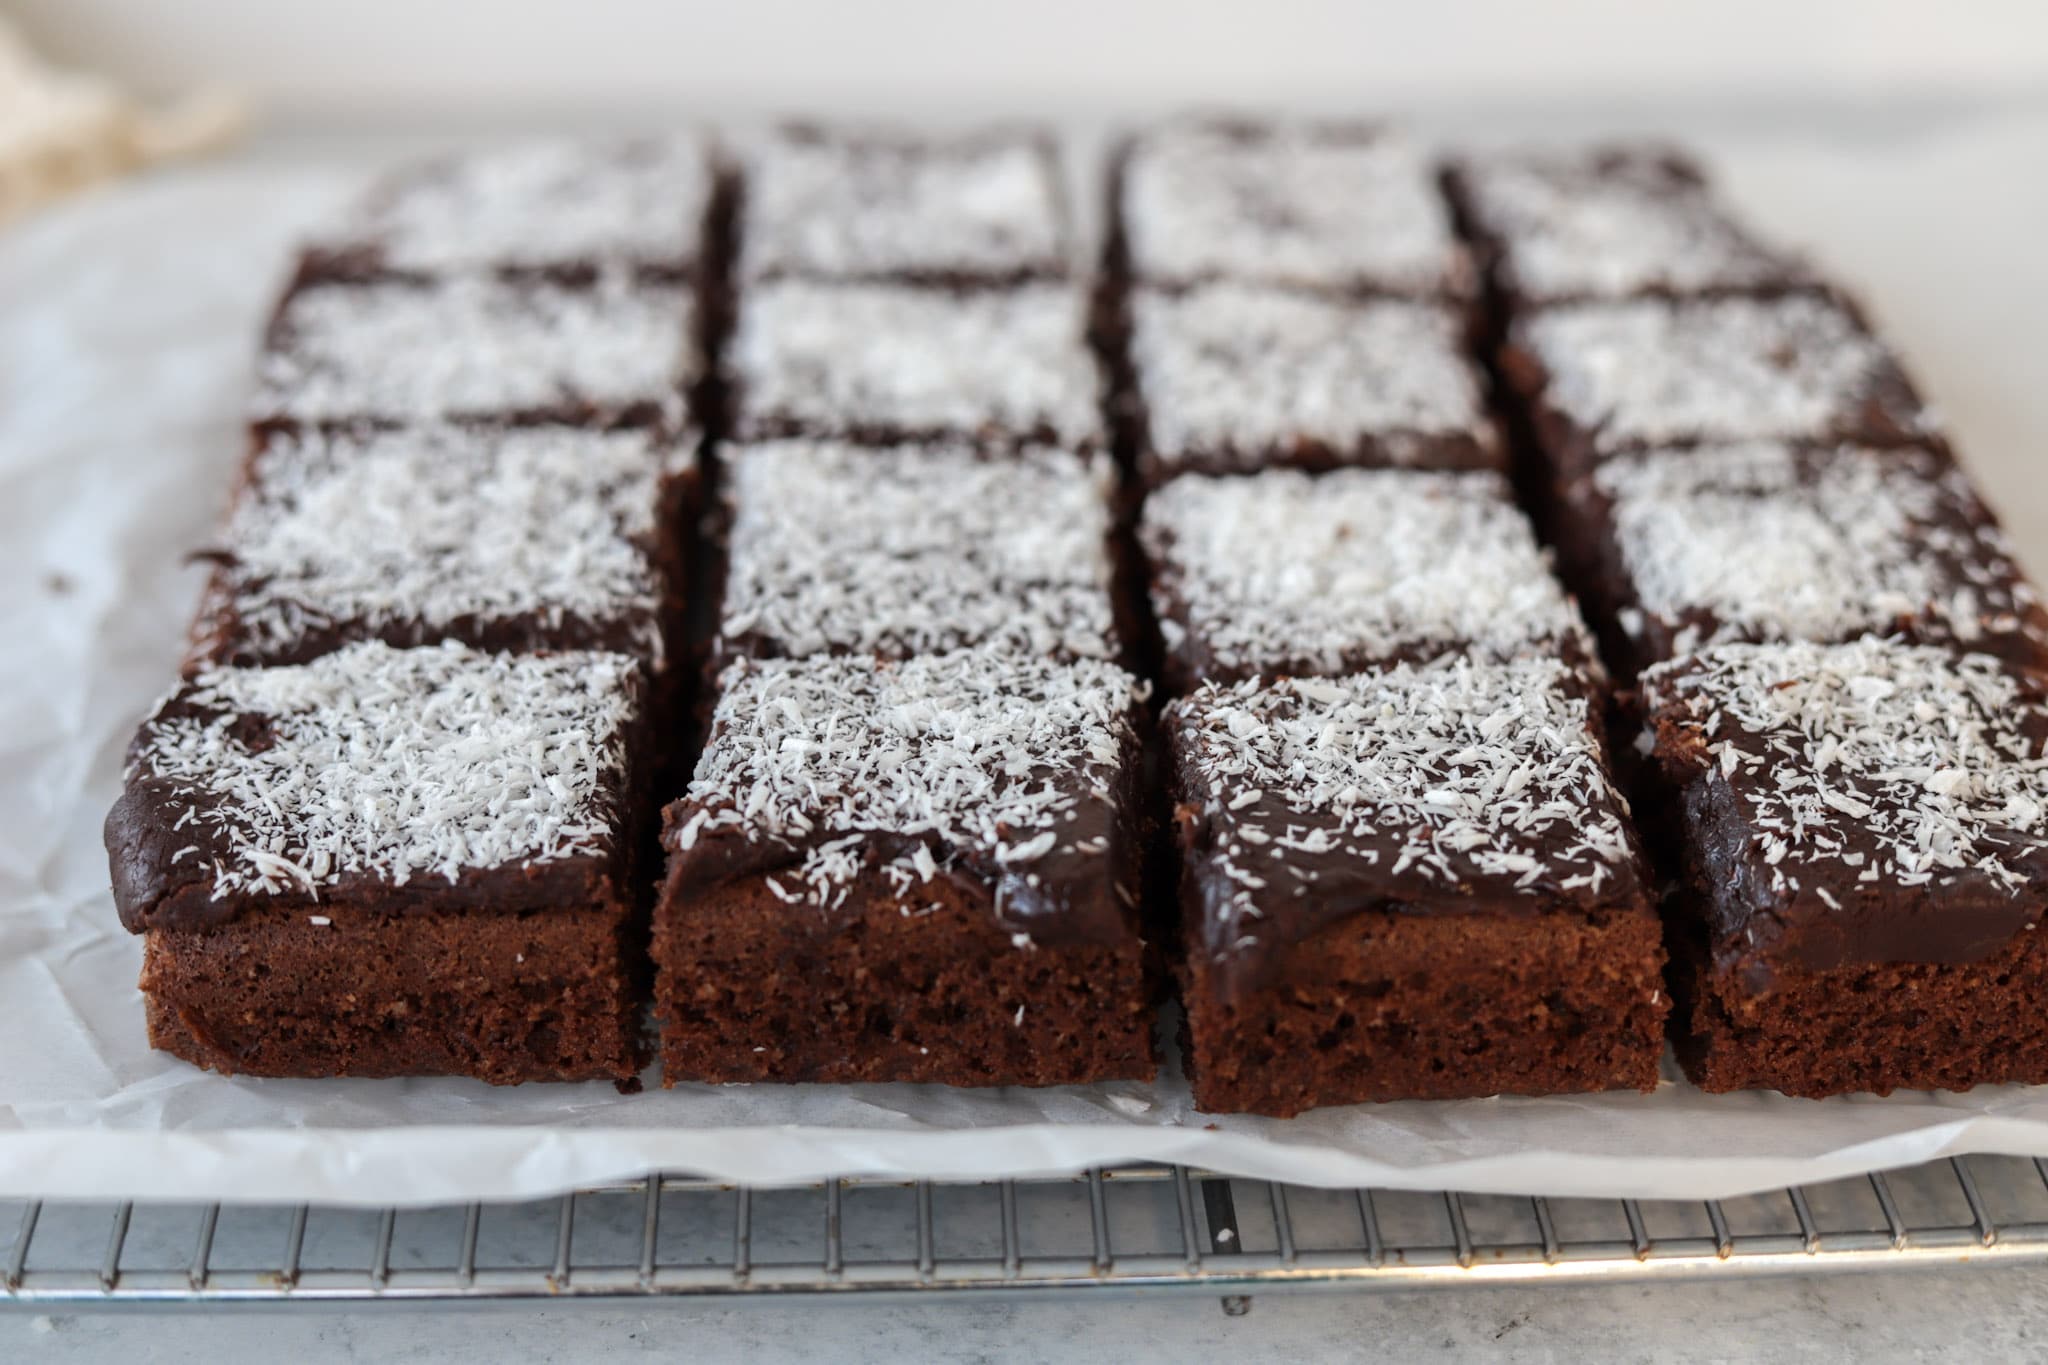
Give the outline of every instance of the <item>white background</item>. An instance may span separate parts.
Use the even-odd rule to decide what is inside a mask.
[[[1642,96],[1666,101],[1729,96],[1900,98],[2008,96],[2048,88],[2048,7],[2037,0],[1487,0],[1391,3],[1356,0],[899,0],[882,4],[841,0],[437,0],[16,0],[1,6],[56,56],[110,71],[146,91],[230,80],[282,115],[402,118],[514,108],[531,115],[663,106],[730,113],[785,108],[928,107],[1105,113],[1194,99],[1344,106]]]

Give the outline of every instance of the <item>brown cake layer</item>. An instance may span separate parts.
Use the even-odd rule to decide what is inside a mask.
[[[1181,975],[1190,1043],[1186,1056],[1197,1107],[1208,1112],[1251,1112],[1284,1117],[1322,1105],[1405,1099],[1446,1099],[1508,1093],[1538,1095],[1656,1087],[1666,1008],[1661,995],[1663,952],[1657,918],[1639,906],[1607,913],[1441,914],[1422,906],[1385,901],[1358,910],[1284,950],[1270,965],[1267,984],[1232,997],[1197,944],[1191,943]]]
[[[1148,1079],[1154,1074],[1153,1011],[1145,947],[1135,936],[1107,943],[1045,941],[1021,949],[996,917],[992,886],[960,876],[921,887],[914,912],[889,880],[871,868],[847,884],[844,902],[829,918],[776,896],[758,873],[663,899],[654,940],[664,1081],[917,1081],[964,1085],[1055,1085],[1111,1079]]]
[[[631,1085],[644,1062],[639,989],[644,977],[643,921],[616,891],[594,886],[589,901],[508,914],[489,907],[395,915],[370,896],[331,902],[278,902],[244,910],[231,925],[214,928],[155,928],[146,933],[143,980],[151,1045],[198,1065],[227,1074],[285,1077],[463,1075],[498,1084],[605,1079]]]

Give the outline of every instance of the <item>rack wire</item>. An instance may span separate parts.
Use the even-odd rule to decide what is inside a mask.
[[[380,1210],[36,1201],[0,1206],[15,1231],[0,1246],[0,1305],[61,1306],[652,1300],[712,1295],[1020,1295],[1176,1291],[1218,1294],[1226,1312],[1245,1312],[1254,1294],[1315,1290],[1403,1290],[1595,1280],[1644,1280],[2048,1261],[2048,1161],[1975,1156],[1729,1201],[1585,1200],[1371,1190],[1337,1191],[1251,1181],[1168,1165],[1104,1168],[1075,1178],[965,1182],[839,1180],[793,1189],[741,1187],[667,1174],[530,1204]]]

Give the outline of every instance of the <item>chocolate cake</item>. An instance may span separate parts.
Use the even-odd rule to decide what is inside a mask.
[[[633,656],[592,651],[528,656],[481,654],[456,644],[407,651],[368,641],[297,666],[205,669],[171,695],[143,725],[130,752],[125,791],[106,821],[114,895],[124,925],[146,938],[142,981],[152,1045],[222,1073],[303,1077],[462,1074],[497,1083],[604,1078],[631,1084],[639,1068],[645,917],[636,907],[644,673]]]
[[[1654,1087],[1666,1015],[1660,930],[1625,803],[1612,782],[1586,680],[1563,663],[1540,658],[1493,664],[1455,657],[1335,678],[1208,684],[1168,707],[1186,950],[1181,982],[1195,1102],[1204,1110],[1290,1115],[1315,1106],[1363,1101]]]
[[[1681,1059],[1691,1079],[1711,1092],[1764,1086],[1800,1096],[2048,1080],[2048,1041],[2037,1021],[2048,970],[2037,936],[2048,878],[2048,700],[2039,677],[1990,656],[1870,637],[1847,643],[1725,644],[1651,668],[1642,681],[1655,824],[1679,871],[1673,932]]]
[[[410,279],[419,283],[472,272],[586,283],[602,272],[624,271],[674,283],[703,274],[706,266],[706,231],[715,188],[712,158],[700,137],[676,136],[619,140],[552,138],[415,163],[379,179],[337,225],[318,232],[301,265],[302,280]]]
[[[778,280],[746,289],[727,355],[736,440],[749,441],[787,437],[841,438],[874,445],[959,437],[1092,448],[1103,439],[1096,370],[1086,343],[1090,305],[1083,289],[1062,284],[968,292],[883,285],[833,285]]]
[[[1151,487],[1184,472],[1228,473],[1283,466],[1316,469],[1361,465],[1467,468],[1500,467],[1505,457],[1488,416],[1480,381],[1464,350],[1461,319],[1441,307],[1387,300],[1352,301],[1219,283],[1176,293],[1140,289],[1129,299],[1131,367],[1144,426],[1139,471]]]
[[[1604,461],[1567,490],[1563,503],[1571,540],[1591,552],[1593,590],[1619,627],[1631,668],[1734,640],[1846,641],[1863,634],[1900,635],[1999,653],[2039,668],[2048,665],[2048,616],[2019,569],[2004,536],[1960,469],[1943,455],[1919,449],[1796,448],[1777,441],[1636,453]]]
[[[1596,657],[1590,638],[1502,476],[1492,471],[1346,469],[1315,476],[1287,469],[1229,478],[1190,476],[1169,483],[1146,499],[1138,532],[1152,569],[1152,602],[1164,639],[1168,690],[1179,693],[1202,681],[1344,674],[1403,660],[1419,662],[1454,652],[1494,660],[1549,655],[1591,665]]]
[[[692,294],[683,287],[606,278],[587,288],[464,277],[433,285],[398,283],[317,285],[289,292],[271,326],[259,365],[254,417],[259,424],[290,426],[456,420],[630,425],[679,424],[686,390],[699,370]]]
[[[555,426],[509,428],[433,425],[370,432],[270,433],[253,453],[241,494],[216,545],[205,553],[216,565],[195,628],[189,668],[301,662],[358,639],[416,646],[451,639],[482,648],[521,651],[591,649],[633,654],[659,669],[664,663],[664,627],[681,616],[683,520],[695,474],[692,448],[644,429],[606,432]]]
[[[966,650],[891,663],[855,656],[738,662],[724,673],[705,752],[684,795],[664,812],[667,880],[655,912],[654,955],[665,1081],[932,1081],[968,1085],[1044,1085],[1153,1075],[1150,953],[1137,925],[1141,831],[1135,805],[1143,689],[1117,666]]]
[[[792,440],[731,447],[726,452],[727,574],[715,657],[801,657],[828,652],[900,658],[973,646],[1068,659],[1119,657],[1122,647],[1112,605],[1111,506],[1115,474],[1107,459],[1038,446],[992,455],[958,443],[866,449],[835,441]]]
[[[1504,305],[1516,313],[1551,303],[1650,296],[1775,295],[1820,287],[1804,261],[1758,239],[1718,202],[1699,167],[1677,150],[1651,145],[1619,145],[1542,151],[1512,151],[1464,156],[1451,163],[1446,183]]]
[[[1574,478],[1615,453],[1670,445],[1767,439],[1889,447],[1924,443],[1940,434],[1887,347],[1867,332],[1853,309],[1837,299],[1811,294],[1778,298],[1648,299],[1539,308],[1512,323],[1504,371],[1530,405],[1541,449],[1556,477]]]
[[[1175,287],[1220,279],[1332,292],[1463,300],[1473,292],[1473,274],[1426,156],[1398,132],[1375,124],[1225,120],[1179,120],[1140,132],[1118,152],[1116,199],[1127,267],[1136,282]]]
[[[1067,278],[1073,250],[1056,143],[1039,129],[985,130],[947,137],[799,124],[782,127],[751,142],[743,158],[745,185],[739,241],[741,273],[749,281],[780,278],[987,287]]]

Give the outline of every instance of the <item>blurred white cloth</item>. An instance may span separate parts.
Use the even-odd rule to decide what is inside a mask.
[[[0,18],[0,225],[17,218],[44,202],[155,160],[205,150],[228,140],[245,121],[240,101],[220,91],[204,91],[160,108],[146,108],[104,79],[55,67],[38,56],[7,23]]]

